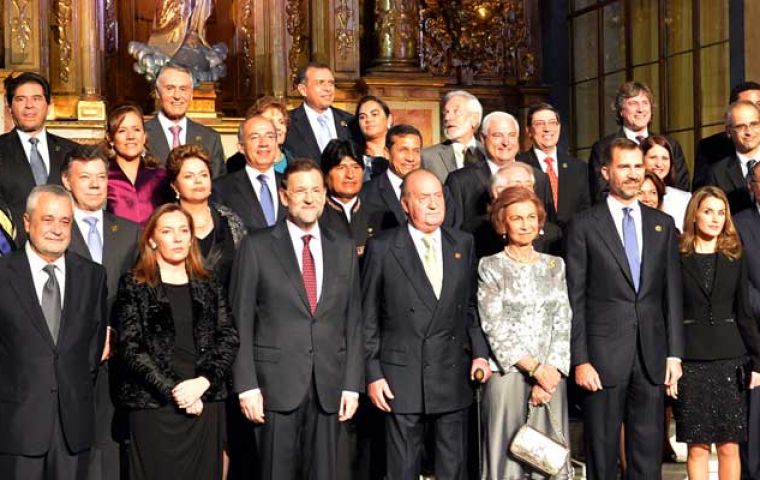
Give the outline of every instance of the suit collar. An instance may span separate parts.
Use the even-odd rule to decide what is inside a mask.
[[[311,315],[310,307],[303,282],[303,279],[287,226],[285,222],[280,222],[272,227],[271,234],[273,238],[273,242],[272,248],[274,252],[281,264],[285,273],[289,279],[292,286],[298,294],[301,300],[303,307],[308,314]]]
[[[394,215],[399,224],[406,224],[406,216],[402,208],[399,200],[396,196],[394,189],[387,174],[377,176],[377,186],[382,199],[388,208]]]
[[[302,104],[292,112],[293,117],[291,121],[290,127],[298,133],[297,138],[298,136],[299,141],[307,143],[308,149],[315,152],[320,152],[319,146],[315,134],[313,132],[306,113],[304,104]]]
[[[602,202],[601,204],[597,205],[594,214],[601,234],[599,236],[605,244],[621,268],[627,281],[632,289],[634,287],[632,276],[623,245],[621,241],[611,213],[606,202]]]
[[[408,229],[405,221],[396,231],[394,242],[393,254],[397,259],[401,268],[407,277],[411,286],[415,289],[419,297],[431,311],[435,311],[438,301],[432,286],[424,270],[423,265]],[[444,272],[444,286],[446,276]],[[443,287],[441,293],[443,296]]]

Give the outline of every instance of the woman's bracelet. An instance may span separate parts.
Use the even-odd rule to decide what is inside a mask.
[[[540,361],[536,361],[536,363],[534,367],[528,372],[529,377],[533,378],[535,374],[540,367],[541,366],[541,362]]]

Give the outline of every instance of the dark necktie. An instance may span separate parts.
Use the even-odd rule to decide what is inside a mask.
[[[638,135],[637,137],[636,135],[636,140],[639,145],[641,145],[646,138],[646,137],[642,135]]]
[[[477,163],[480,159],[476,147],[465,147],[464,152],[464,166],[472,165]]]
[[[44,271],[48,274],[48,279],[43,287],[41,302],[41,307],[47,324],[54,342],[57,343],[58,335],[60,327],[61,307],[61,295],[59,285],[55,273],[55,265],[49,264],[44,267]]]
[[[261,206],[268,226],[272,226],[275,222],[275,217],[273,200],[271,192],[268,186],[266,174],[259,174],[256,179],[261,183],[260,192]]]
[[[623,223],[623,237],[624,247],[635,289],[638,293],[640,281],[640,261],[636,231],[634,218],[631,214],[633,208],[625,207],[623,209],[624,214]]]
[[[48,175],[47,169],[37,146],[39,139],[33,136],[29,141],[31,145],[30,154],[30,164],[35,182],[36,185],[43,185],[47,183]]]
[[[302,253],[302,275],[307,297],[312,315],[315,314],[317,307],[317,289],[316,270],[313,256],[309,247],[309,243],[312,238],[312,235],[304,235],[302,238],[304,245]]]

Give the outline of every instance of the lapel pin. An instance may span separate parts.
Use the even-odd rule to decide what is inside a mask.
[[[115,233],[119,230],[119,226],[115,224],[111,226],[111,230],[114,234]]]
[[[456,260],[460,260],[462,258],[462,254],[459,252],[455,252],[454,255],[454,257]]]
[[[198,142],[202,142],[203,139],[202,136],[195,136],[195,141]]]
[[[61,149],[62,148],[58,145],[56,145],[55,144],[54,151],[59,152]]]
[[[566,162],[563,162],[562,164],[562,168],[566,168],[564,169],[568,168],[568,166]]]
[[[368,227],[368,234],[372,234],[373,232],[373,227]]]
[[[655,231],[657,232],[661,232],[662,230],[662,226],[658,224],[656,225],[655,226]]]
[[[345,120],[341,120],[340,123],[341,127],[347,127],[347,122]]]

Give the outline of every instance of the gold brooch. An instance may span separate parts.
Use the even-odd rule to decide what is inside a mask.
[[[347,127],[347,122],[345,120],[341,120],[340,123],[341,126],[343,127]]]
[[[119,230],[119,226],[115,224],[111,226],[111,230],[114,234],[115,233]]]
[[[195,139],[196,142],[202,142],[203,139],[202,136],[196,136]]]
[[[456,260],[460,260],[462,258],[462,254],[458,252],[456,252],[454,253],[454,257]]]
[[[661,232],[662,230],[662,226],[658,224],[656,225],[655,226],[655,231],[657,232]]]

